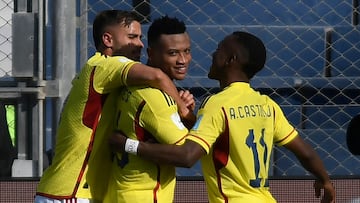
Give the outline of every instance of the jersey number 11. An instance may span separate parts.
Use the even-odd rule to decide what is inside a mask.
[[[261,181],[262,179],[263,178],[259,177],[260,167],[266,167],[267,160],[268,154],[268,148],[265,142],[264,137],[265,133],[265,129],[262,129],[261,131],[260,146],[264,148],[263,159],[263,163],[260,163],[259,158],[260,155],[258,151],[258,147],[256,142],[255,141],[254,131],[253,129],[249,129],[249,133],[246,139],[246,144],[252,151],[254,159],[254,161],[255,179],[251,179],[249,184],[253,187],[258,189],[261,185]],[[264,187],[268,187],[269,185],[268,180],[266,177]]]

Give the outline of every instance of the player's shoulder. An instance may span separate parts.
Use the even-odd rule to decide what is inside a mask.
[[[216,94],[212,94],[205,97],[204,98],[201,103],[199,107],[199,109],[205,108],[206,107],[212,109],[214,109],[223,105],[226,100],[222,99],[225,98],[220,94],[222,93],[218,93]]]
[[[138,63],[140,62],[136,62],[126,57],[122,56],[107,56],[98,64],[101,65],[102,65],[106,67],[110,66],[114,66],[116,67],[120,65],[121,66],[125,66],[129,64]]]
[[[142,88],[137,90],[138,92],[143,98],[147,103],[154,105],[162,106],[166,105],[167,106],[171,106],[176,105],[176,103],[174,99],[169,95],[165,92],[161,90],[155,88],[149,87],[145,87],[147,88]]]
[[[151,102],[155,102],[171,100],[173,101],[174,99],[169,95],[161,90],[147,86],[130,86],[125,88],[133,94],[139,96],[143,98],[143,100]]]
[[[129,63],[136,62],[124,56],[109,56],[99,53],[101,52],[97,52],[88,60],[88,64],[94,66],[99,66],[111,63],[118,63],[120,64],[125,63],[123,64]]]
[[[267,104],[269,104],[271,106],[275,107],[279,107],[278,103],[277,105],[277,102],[274,101],[270,96],[262,94],[261,96],[263,97]]]
[[[134,62],[133,60],[128,58],[124,56],[110,56],[112,57],[107,57],[106,60],[117,62],[124,63]]]

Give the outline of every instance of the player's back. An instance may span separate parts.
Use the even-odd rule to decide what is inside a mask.
[[[268,97],[262,95],[255,91],[246,83],[234,83],[219,93],[209,98],[206,104],[206,111],[212,109],[219,112],[223,118],[225,124],[221,134],[213,145],[209,154],[202,159],[203,173],[204,171],[206,181],[210,183],[210,190],[209,194],[214,193],[218,196],[222,196],[219,192],[217,177],[221,177],[220,179],[223,192],[231,201],[240,200],[246,200],[263,199],[267,201],[274,201],[268,191],[268,174],[269,162],[273,140],[273,109]]]
[[[191,130],[191,134],[202,136],[211,147],[209,153],[202,158],[202,168],[209,192],[209,196],[212,202],[218,202],[220,196],[222,200],[228,198],[229,202],[241,200],[247,202],[257,199],[258,203],[262,198],[264,202],[271,202],[275,201],[269,191],[268,175],[271,152],[274,144],[284,144],[295,137],[297,134],[284,116],[279,106],[269,97],[261,94],[250,87],[249,83],[238,82],[233,83],[222,91],[210,97],[204,101],[199,110],[198,117],[199,126]]]

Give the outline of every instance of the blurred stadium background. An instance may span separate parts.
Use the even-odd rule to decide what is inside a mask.
[[[360,158],[349,153],[346,146],[346,128],[351,118],[360,113],[360,49],[359,0],[312,0],[304,1],[268,0],[253,1],[247,0],[168,0],[164,1],[156,0],[48,0],[0,0],[0,162],[0,202],[31,202],[36,184],[44,169],[51,163],[52,151],[57,123],[62,104],[70,87],[71,80],[81,66],[95,51],[92,39],[92,21],[98,12],[105,9],[117,9],[134,10],[143,16],[143,24],[144,44],[146,44],[146,33],[150,21],[165,14],[177,17],[185,22],[192,40],[192,52],[193,58],[187,79],[177,83],[179,88],[190,89],[196,97],[197,105],[207,95],[218,90],[216,82],[207,79],[208,68],[211,62],[211,54],[221,39],[232,31],[243,30],[253,33],[261,38],[267,47],[268,55],[265,69],[252,80],[252,86],[262,92],[267,94],[280,104],[292,124],[297,127],[301,134],[318,152],[331,176],[336,179],[335,184],[338,194],[338,202],[348,202],[360,196]],[[305,171],[294,157],[282,148],[274,148],[271,167],[271,187],[276,198],[281,202],[320,202],[313,197],[311,176]],[[200,164],[190,169],[176,169],[179,180],[176,202],[206,202],[206,191],[202,181]],[[146,63],[145,50],[141,60]]]

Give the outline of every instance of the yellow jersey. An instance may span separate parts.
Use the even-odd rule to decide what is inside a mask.
[[[170,144],[180,144],[184,142],[188,130],[183,124],[180,119],[175,101],[167,94],[157,89],[146,87],[126,87],[120,92],[118,101],[116,123],[117,129],[125,133],[129,138],[147,142],[156,142]],[[122,203],[126,202],[133,203],[172,203],[174,194],[175,184],[175,167],[163,164],[157,164],[132,154],[124,153],[116,153],[114,157],[111,176],[107,193],[104,202],[115,202]]]
[[[269,191],[268,177],[270,158],[272,150],[273,144],[282,145],[287,143],[296,137],[298,133],[285,117],[279,106],[270,98],[252,89],[248,83],[236,82],[230,85],[220,92],[205,99],[199,109],[196,123],[190,132],[187,138],[196,142],[202,146],[207,153],[201,160],[202,168],[208,191],[209,201],[212,203],[222,203],[253,202],[262,203],[276,202]]]
[[[37,187],[37,195],[41,195],[47,197],[55,199],[87,198],[91,198],[90,190],[85,178],[87,171],[88,160],[92,151],[94,136],[95,131],[102,113],[102,108],[108,93],[121,86],[126,85],[127,74],[129,70],[135,62],[125,57],[120,56],[110,57],[98,52],[90,58],[80,72],[72,82],[72,88],[66,100],[60,117],[60,121],[57,132],[55,151],[55,155],[52,163],[45,171]]]
[[[108,183],[110,176],[112,161],[112,153],[109,147],[109,137],[113,132],[115,128],[115,120],[116,102],[117,96],[118,91],[114,91],[108,95],[102,110],[102,115],[98,125],[95,133],[92,151],[88,163],[88,170],[86,176],[86,180],[90,188],[92,199],[98,202],[102,202],[107,189]]]

